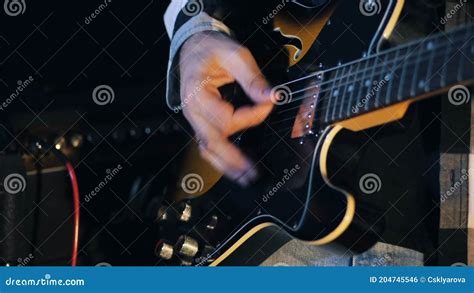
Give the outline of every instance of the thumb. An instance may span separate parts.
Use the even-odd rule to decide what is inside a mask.
[[[237,50],[232,52],[231,54],[223,66],[235,79],[240,85],[248,96],[256,103],[266,103],[272,101],[272,89],[260,70],[254,58],[249,50],[245,47],[241,47]]]

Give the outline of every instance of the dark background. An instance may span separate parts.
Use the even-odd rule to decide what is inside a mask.
[[[16,90],[18,83],[32,77],[32,83],[0,112],[0,165],[5,174],[16,172],[27,175],[27,187],[22,196],[10,197],[2,196],[0,206],[0,225],[13,229],[3,229],[0,236],[8,238],[0,243],[0,260],[16,266],[31,253],[33,257],[31,265],[69,265],[72,242],[72,195],[67,173],[53,169],[63,165],[47,151],[62,137],[65,141],[64,152],[69,156],[78,174],[81,199],[81,235],[79,264],[90,265],[105,262],[115,265],[153,265],[157,261],[152,252],[157,239],[156,214],[165,193],[173,188],[174,177],[180,161],[175,159],[184,149],[189,138],[185,123],[180,116],[168,110],[164,99],[169,42],[163,22],[163,14],[170,1],[26,1],[26,12],[17,16],[9,16],[0,9],[0,102],[5,101]],[[114,102],[103,106],[96,105],[92,98],[93,88],[104,84],[113,88],[115,95]],[[118,163],[124,168],[89,203],[83,200]],[[71,138],[78,135],[84,140],[80,147],[71,147]],[[24,162],[25,170],[17,164],[4,165],[8,158],[9,162]],[[104,4],[102,11],[94,18],[86,19]],[[38,142],[43,146],[43,150],[37,149]]]

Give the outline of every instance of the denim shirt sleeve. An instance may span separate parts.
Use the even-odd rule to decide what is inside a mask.
[[[166,98],[167,104],[170,109],[177,111],[179,111],[180,99],[180,87],[179,64],[179,51],[184,42],[195,33],[206,31],[216,31],[231,35],[231,30],[223,23],[211,17],[206,12],[202,12],[191,18],[174,32],[171,42],[167,74]]]

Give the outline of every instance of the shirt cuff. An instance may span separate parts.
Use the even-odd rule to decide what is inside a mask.
[[[223,23],[211,17],[206,12],[202,12],[191,18],[176,31],[171,42],[167,74],[167,80],[166,99],[168,107],[176,112],[180,111],[182,107],[180,105],[180,92],[179,61],[179,51],[181,47],[187,39],[198,32],[209,31],[215,31],[222,32],[230,36],[232,31]]]

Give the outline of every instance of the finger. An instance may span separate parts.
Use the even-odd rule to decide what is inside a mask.
[[[263,122],[269,115],[273,108],[273,103],[267,103],[255,105],[256,106],[245,106],[237,109],[233,114],[230,125],[226,133],[227,136],[231,135],[237,132],[257,125]]]
[[[229,164],[225,159],[225,158],[214,152],[201,146],[201,156],[206,160],[212,164],[216,169],[224,173],[224,175],[234,181],[238,182],[241,186],[246,186],[256,178],[256,171],[252,168],[247,168],[242,170],[238,169],[232,168]]]
[[[224,57],[226,61],[222,65],[226,70],[232,74],[249,97],[256,103],[261,103],[270,102],[272,97],[272,91],[269,84],[261,72],[254,58],[248,49],[244,47],[238,47],[238,49],[234,50]]]
[[[207,121],[214,125],[215,127],[219,128],[222,133],[228,128],[231,122],[232,116],[234,112],[234,106],[228,102],[223,100],[218,90],[214,88],[210,88],[208,89],[204,89],[199,93],[197,98],[198,102],[193,105],[200,114],[200,116],[205,117]]]
[[[200,135],[205,136],[204,142],[200,147],[203,153],[207,153],[207,159],[213,158],[213,161],[207,160],[215,167],[234,180],[238,179],[243,176],[248,181],[254,179],[256,176],[256,172],[252,170],[252,163],[236,146],[229,142],[227,138],[214,126],[203,117],[201,116],[196,116],[195,119],[198,136]],[[200,134],[202,129],[206,129],[206,133]]]

